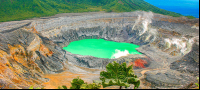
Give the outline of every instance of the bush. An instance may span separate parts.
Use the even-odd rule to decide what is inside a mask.
[[[187,17],[189,19],[195,19],[195,17],[193,16],[184,16]]]

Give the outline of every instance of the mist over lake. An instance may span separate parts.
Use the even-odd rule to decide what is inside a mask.
[[[193,16],[197,18],[199,18],[199,0],[144,0],[147,2],[154,5],[155,6],[159,7],[159,8],[174,12],[179,13],[185,16]]]

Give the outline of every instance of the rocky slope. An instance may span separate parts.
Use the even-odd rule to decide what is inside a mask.
[[[36,87],[40,87],[42,83],[48,82],[50,79],[42,77],[46,74],[53,74],[67,71],[75,73],[82,72],[89,72],[82,68],[88,68],[104,70],[106,65],[111,62],[116,61],[120,63],[126,62],[134,65],[135,72],[140,78],[142,82],[141,87],[156,88],[182,88],[192,83],[196,82],[196,77],[199,76],[199,19],[193,19],[191,20],[184,17],[175,18],[170,16],[166,16],[149,12],[135,11],[137,12],[119,13],[98,13],[76,14],[68,16],[64,14],[58,17],[50,17],[33,20],[16,21],[0,23],[0,62],[1,68],[0,73],[0,88],[27,88],[32,85]],[[84,39],[90,39],[93,38],[97,39],[99,38],[119,42],[124,42],[136,44],[142,46],[136,50],[144,54],[142,55],[131,55],[115,59],[108,59],[77,55],[73,54],[62,49],[64,47],[68,45],[72,41]]]

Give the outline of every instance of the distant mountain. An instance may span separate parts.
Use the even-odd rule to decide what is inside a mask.
[[[175,16],[175,17],[182,16],[181,14],[176,13],[161,9],[152,5],[148,3],[143,0],[0,0],[0,22],[9,21],[26,19],[36,17],[49,16],[54,15],[60,13],[65,13],[88,12],[100,11],[113,12],[127,12],[139,10],[146,11],[151,11],[155,13],[158,13],[166,15]]]

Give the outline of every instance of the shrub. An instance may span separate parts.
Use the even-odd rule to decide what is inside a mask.
[[[195,19],[195,17],[193,16],[184,16],[187,17],[189,19]]]
[[[140,80],[138,79],[136,75],[135,76],[132,68],[134,66],[132,65],[128,67],[127,67],[126,63],[124,63],[120,65],[119,63],[113,62],[114,63],[109,63],[106,67],[106,72],[104,71],[100,72],[100,80],[102,80],[102,84],[104,88],[110,86],[116,85],[120,86],[120,88],[121,90],[122,86],[126,86],[124,87],[126,88],[131,86],[128,84],[133,84],[135,85],[134,89],[138,88],[140,84]]]

